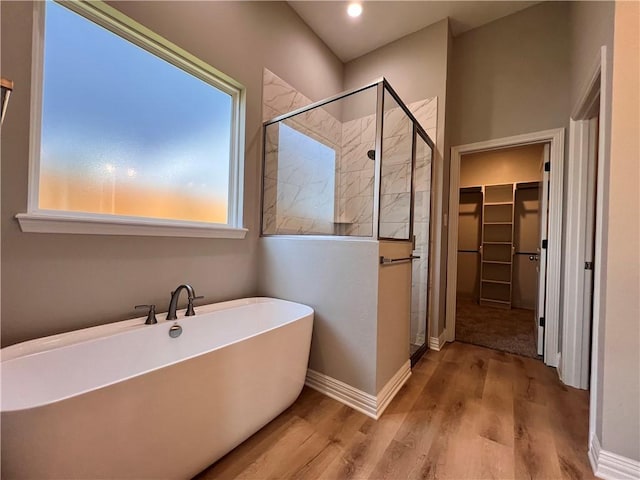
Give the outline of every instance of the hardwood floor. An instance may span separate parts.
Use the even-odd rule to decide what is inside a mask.
[[[437,352],[429,351],[415,366],[411,377],[377,422],[313,390],[305,388],[294,405],[241,445],[196,477],[200,480],[211,479],[411,479],[585,479],[594,478],[587,457],[588,415],[588,392],[561,385],[555,370],[545,366],[541,361],[456,342]]]

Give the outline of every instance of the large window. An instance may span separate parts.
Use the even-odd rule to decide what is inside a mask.
[[[30,205],[23,227],[33,218],[46,217],[49,222],[58,218],[89,221],[92,234],[98,219],[102,225],[122,225],[159,225],[228,232],[241,225],[241,86],[178,48],[161,39],[102,3],[57,3],[48,1],[44,8],[44,26],[40,97],[33,120],[39,122],[39,141],[33,142]]]

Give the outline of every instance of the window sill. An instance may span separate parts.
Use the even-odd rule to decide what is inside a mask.
[[[246,237],[247,229],[218,224],[134,217],[91,215],[85,215],[81,214],[73,215],[43,212],[16,214],[22,232],[76,234],[109,235],[157,236],[166,237],[207,238],[221,238],[242,239]]]

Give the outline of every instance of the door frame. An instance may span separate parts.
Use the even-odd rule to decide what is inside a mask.
[[[558,128],[451,147],[449,198],[449,228],[447,262],[446,309],[446,339],[450,342],[455,340],[456,295],[457,275],[457,255],[459,200],[460,162],[462,155],[476,152],[501,149],[533,144],[549,143],[551,168],[550,172],[549,223],[547,257],[548,261],[544,353],[544,362],[548,365],[557,367],[559,359],[558,345],[560,302],[562,235],[564,144],[565,132],[563,128]]]
[[[606,281],[606,267],[602,254],[606,233],[607,220],[605,215],[608,193],[610,135],[610,89],[612,73],[610,65],[611,56],[606,46],[602,47],[571,116],[572,149],[569,161],[573,169],[585,170],[581,177],[585,178],[588,159],[588,142],[589,126],[588,114],[599,92],[598,162],[596,176],[595,235],[594,253],[593,298],[591,325],[585,324],[584,317],[569,309],[574,305],[583,306],[584,292],[579,279],[569,278],[565,289],[566,310],[564,320],[562,365],[561,378],[564,383],[581,388],[589,388],[590,393],[589,416],[589,456],[595,472],[598,463],[594,445],[597,441],[596,426],[602,394],[599,383],[601,379],[604,306],[604,285]],[[575,246],[569,243],[583,231],[586,220],[584,202],[579,200],[585,198],[586,184],[582,181],[568,190],[567,233],[567,246]],[[589,383],[585,385],[585,369],[590,366]],[[588,334],[591,330],[591,351],[589,354]]]
[[[601,93],[604,79],[602,72],[603,58],[593,69],[586,86],[571,115],[569,134],[569,152],[567,164],[568,171],[572,172],[567,180],[566,247],[571,254],[566,257],[564,287],[562,357],[559,368],[560,376],[563,383],[578,388],[585,389],[589,388],[589,379],[591,322],[585,319],[584,300],[587,294],[584,280],[586,251],[584,238],[587,222],[587,191],[589,182],[596,182],[596,196],[601,198],[601,165],[604,154],[604,143],[605,123],[603,104],[606,100]],[[591,113],[597,105],[599,113],[598,144],[597,156],[599,160],[595,178],[589,176],[590,147],[593,137]],[[594,274],[592,315],[595,331],[600,291],[599,281],[596,291],[597,274]],[[594,273],[600,271],[601,259],[601,242],[596,241],[594,247]],[[596,208],[594,213],[596,218],[596,239],[599,226],[601,233],[602,222],[597,222],[602,212],[596,199]],[[598,338],[593,338],[595,344]]]

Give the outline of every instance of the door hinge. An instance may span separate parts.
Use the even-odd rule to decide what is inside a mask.
[[[585,267],[584,265],[585,270],[593,270],[593,266],[594,268],[593,262],[585,262]]]
[[[545,325],[545,319],[544,317],[540,317],[539,320],[539,325],[540,327],[544,327]]]
[[[546,172],[550,172],[550,161],[546,162],[545,161],[544,167],[544,171]]]
[[[547,239],[543,239],[542,242],[541,246],[543,249],[547,249],[548,245],[548,241]]]

